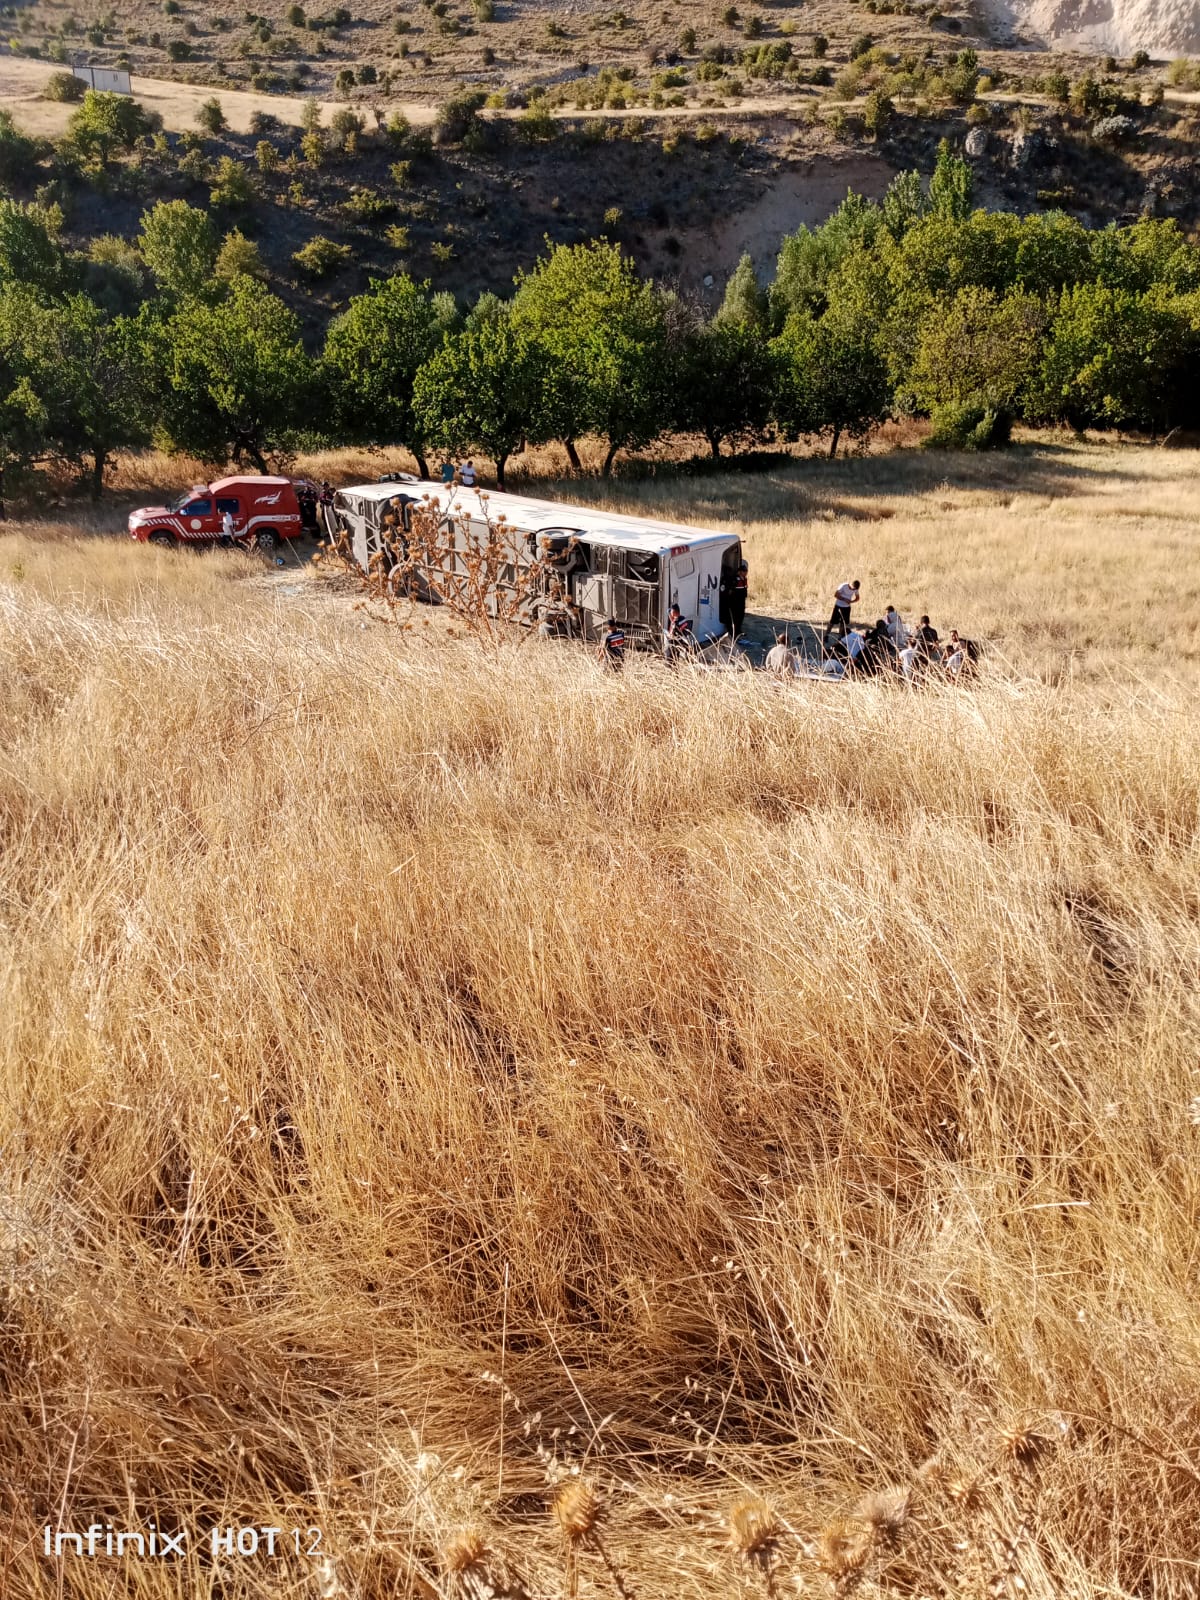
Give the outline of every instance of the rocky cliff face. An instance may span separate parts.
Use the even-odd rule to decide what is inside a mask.
[[[1200,0],[984,0],[993,21],[1049,46],[1122,56],[1144,48],[1153,56],[1171,58],[1200,52]]]

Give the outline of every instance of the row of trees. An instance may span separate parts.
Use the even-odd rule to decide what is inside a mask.
[[[521,445],[559,439],[578,468],[577,441],[588,435],[604,440],[606,473],[618,451],[641,449],[668,431],[704,435],[713,454],[777,436],[860,437],[891,412],[929,414],[942,441],[972,447],[1002,442],[1013,418],[1159,430],[1195,418],[1200,402],[1191,379],[1200,350],[1200,253],[1167,221],[1090,231],[1060,213],[1025,217],[972,209],[970,170],[944,147],[929,184],[904,173],[878,206],[851,194],[828,223],[785,239],[771,285],[760,287],[748,258],[734,272],[716,316],[639,277],[632,263],[608,242],[555,248],[516,283],[510,299],[484,294],[468,312],[405,275],[375,282],[330,322],[319,350],[306,350],[296,315],[263,283],[254,247],[235,233],[221,242],[207,213],[176,200],[146,212],[136,248],[125,243],[106,263],[74,257],[61,247],[52,210],[0,200],[0,469],[52,456],[85,468],[97,493],[112,452],[152,441],[214,463],[245,459],[260,468],[301,441],[406,446],[423,466],[430,450],[468,450],[495,460],[499,476]],[[112,275],[144,271],[145,288],[132,304],[113,294]]]

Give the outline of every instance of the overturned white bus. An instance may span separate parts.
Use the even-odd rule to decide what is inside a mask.
[[[338,490],[332,510],[342,541],[365,571],[378,573],[403,566],[418,591],[433,600],[450,599],[468,583],[485,583],[487,613],[533,625],[556,606],[568,610],[576,631],[593,638],[608,617],[614,617],[634,643],[658,645],[672,603],[692,620],[694,637],[700,644],[717,637],[728,627],[720,596],[731,587],[741,556],[740,539],[734,534],[629,516],[616,512],[394,476],[388,480]],[[384,519],[398,513],[398,526]]]

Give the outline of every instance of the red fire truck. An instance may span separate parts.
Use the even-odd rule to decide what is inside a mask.
[[[130,512],[127,532],[136,540],[169,546],[200,545],[229,537],[225,519],[227,512],[232,522],[232,538],[238,544],[272,554],[282,541],[297,538],[304,531],[299,492],[316,489],[308,483],[277,476],[226,477],[207,485],[195,486],[172,506],[145,507]]]

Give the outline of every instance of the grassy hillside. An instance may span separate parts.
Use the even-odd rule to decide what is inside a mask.
[[[1200,747],[1192,703],[1197,647],[1194,477],[1188,456],[1071,449],[930,470],[929,456],[618,489],[639,503],[743,523],[761,609],[814,612],[852,566],[873,597],[1006,636],[978,689],[919,693],[676,673],[638,662],[613,682],[585,656],[526,640],[489,649],[436,628],[383,629],[317,577],[265,576],[240,558],[181,558],[32,523],[0,541],[0,912],[4,953],[0,1023],[0,1451],[6,1464],[6,1596],[278,1596],[883,1594],[1190,1596],[1200,1549],[1200,1357],[1195,1318]],[[42,1556],[43,1529],[149,1523],[192,1533],[182,1563]],[[208,1528],[240,1523],[322,1529],[321,1554],[210,1558]],[[556,1487],[575,1478],[602,1498],[597,1529],[585,1491],[549,1512]]]

